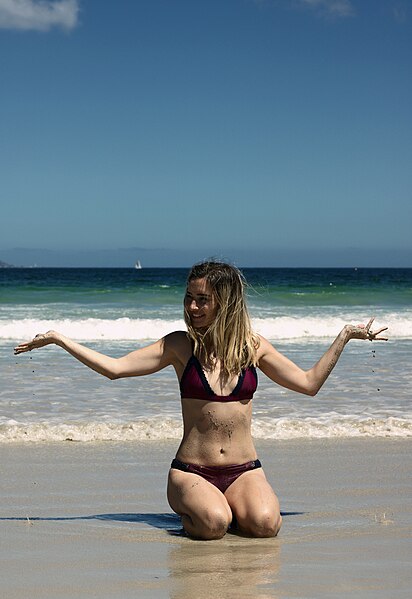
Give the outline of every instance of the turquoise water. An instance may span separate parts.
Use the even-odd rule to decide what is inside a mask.
[[[4,269],[0,270],[0,339],[29,337],[54,321],[53,329],[63,324],[65,334],[77,336],[80,327],[84,339],[99,339],[103,333],[106,339],[156,339],[178,323],[182,327],[182,301],[187,273],[187,269]],[[378,319],[391,320],[393,336],[412,338],[412,269],[245,269],[244,273],[249,284],[248,293],[250,312],[260,332],[271,338],[323,337],[336,334],[336,328],[349,318],[361,321],[373,314]]]
[[[161,305],[180,306],[188,269],[163,269],[159,268],[138,270],[128,269],[90,269],[24,268],[18,269],[0,269],[0,304],[48,304],[57,302],[96,305],[111,303],[128,306],[140,301],[145,305],[152,302]],[[249,295],[253,302],[276,306],[296,306],[355,305],[378,306],[385,305],[412,306],[412,269],[320,269],[262,268],[258,269],[244,269],[244,273],[250,286]]]
[[[11,350],[20,341],[52,328],[110,355],[121,355],[177,329],[183,329],[182,305],[187,269],[34,269],[0,269],[0,357],[3,368],[0,395],[0,442],[73,440],[178,439],[181,434],[180,406],[176,378],[171,368],[149,377],[116,381],[108,381],[87,369],[55,346],[16,357]],[[258,438],[301,438],[344,436],[408,436],[412,434],[411,392],[412,324],[412,269],[244,269],[249,284],[248,297],[253,326],[281,351],[304,368],[309,368],[321,355],[346,322],[365,322],[374,314],[377,325],[388,325],[390,341],[382,344],[354,341],[349,343],[334,372],[316,398],[308,398],[278,387],[260,374],[260,385],[254,401],[254,435]]]

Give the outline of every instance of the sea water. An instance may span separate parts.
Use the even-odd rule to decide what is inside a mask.
[[[14,346],[52,328],[103,353],[119,357],[174,330],[184,330],[182,303],[188,269],[74,269],[18,268],[0,270],[0,356],[2,367],[0,394],[0,442],[45,441],[153,440],[180,439],[182,432],[178,383],[173,368],[168,368],[151,376],[110,381],[88,369],[58,347],[52,346],[18,356],[12,355]],[[254,329],[269,339],[276,348],[305,369],[310,368],[320,357],[346,323],[366,323],[371,316],[375,317],[374,327],[388,326],[389,342],[351,341],[346,347],[335,369],[317,396],[312,398],[279,387],[259,372],[259,387],[254,399],[253,435],[258,439],[276,439],[367,436],[407,437],[412,435],[411,391],[412,387],[412,269],[298,269],[260,268],[243,270],[248,283],[248,303]]]

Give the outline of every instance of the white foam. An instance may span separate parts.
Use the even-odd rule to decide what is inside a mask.
[[[370,417],[364,418],[357,416],[325,416],[314,418],[283,418],[275,419],[263,418],[255,421],[252,425],[253,436],[257,439],[276,439],[280,440],[293,439],[347,438],[358,437],[412,437],[412,419],[391,417],[377,418]]]
[[[252,320],[253,329],[268,339],[310,339],[335,337],[345,324],[350,323],[355,324],[362,323],[366,324],[369,315],[356,313],[352,314],[349,313],[343,317],[322,315],[303,317],[286,316],[271,318],[257,318]],[[380,315],[379,320],[377,318],[373,325],[373,329],[377,329],[383,326],[388,326],[388,331],[386,332],[390,338],[412,338],[412,313],[391,313]]]
[[[83,423],[61,424],[38,423],[25,425],[12,423],[5,425],[0,425],[0,443],[27,442],[57,442],[66,441],[85,442],[108,441],[134,441],[180,439],[182,435],[182,428],[181,421],[167,418],[161,420],[149,418],[136,422],[123,424],[113,423]]]
[[[82,340],[134,340],[157,339],[175,330],[185,330],[184,320],[142,319],[132,319],[124,317],[116,319],[99,319],[93,318],[74,320],[67,319],[63,320],[50,320],[28,319],[5,321],[0,322],[0,339],[29,339],[40,333],[53,329],[73,339]]]
[[[152,417],[128,423],[88,423],[54,424],[48,423],[22,424],[12,421],[0,426],[0,443],[14,443],[31,442],[40,443],[70,441],[79,442],[94,442],[113,441],[117,442],[142,441],[179,440],[182,436],[182,425],[180,419],[170,418],[156,418]],[[363,437],[378,437],[401,438],[412,437],[412,419],[391,417],[383,418],[361,418],[357,416],[339,416],[335,415],[316,418],[260,418],[255,420],[252,426],[252,433],[255,439],[264,440],[319,439]]]
[[[103,319],[97,318],[52,320],[32,318],[5,320],[0,320],[0,339],[13,339],[20,340],[29,339],[39,333],[54,329],[71,338],[84,341],[91,340],[135,340],[158,339],[175,330],[185,330],[185,325],[183,319],[172,320],[160,319],[133,319],[124,317],[115,319]],[[275,340],[282,339],[311,339],[334,337],[347,322],[366,322],[365,314],[348,314],[347,318],[334,316],[321,315],[304,317],[284,316],[269,318],[252,318],[252,326],[256,331],[269,339]],[[412,311],[408,312],[381,314],[374,324],[375,328],[385,325],[389,327],[388,334],[391,339],[398,338],[412,338]]]

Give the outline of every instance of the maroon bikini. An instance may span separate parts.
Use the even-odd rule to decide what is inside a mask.
[[[181,398],[200,399],[209,401],[224,402],[247,400],[252,399],[257,387],[257,373],[255,367],[251,366],[241,372],[236,386],[232,392],[227,396],[217,396],[211,388],[200,363],[196,356],[192,355],[187,364],[183,373],[180,383],[180,388]]]
[[[257,373],[255,367],[251,366],[242,371],[235,389],[227,396],[216,395],[211,388],[199,361],[193,354],[185,367],[180,383],[181,399],[198,399],[213,402],[226,402],[248,400],[252,399],[257,387]],[[185,463],[175,458],[171,463],[171,468],[199,475],[215,486],[223,493],[242,473],[261,467],[261,462],[257,460],[250,461],[244,464],[219,467]]]
[[[260,460],[257,459],[244,464],[219,467],[215,466],[206,466],[184,463],[177,459],[172,459],[171,468],[177,469],[182,471],[199,475],[224,493],[227,489],[239,476],[245,472],[262,467]]]

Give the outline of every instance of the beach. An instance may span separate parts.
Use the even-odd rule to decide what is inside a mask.
[[[108,380],[91,371],[56,346],[14,357],[13,346],[52,327],[100,352],[119,357],[173,330],[184,328],[181,303],[185,290],[186,269],[39,269],[0,270],[0,362],[3,366],[0,393],[0,588],[5,599],[132,599],[309,598],[409,598],[412,585],[412,464],[411,359],[412,352],[411,269],[248,269],[249,301],[253,327],[302,368],[309,368],[317,361],[346,322],[365,322],[375,314],[375,326],[388,325],[388,343],[349,342],[330,378],[316,397],[307,397],[277,386],[259,371],[259,386],[253,401],[252,433],[267,476],[279,497],[284,526],[276,539],[250,539],[229,533],[219,541],[197,542],[184,535],[179,517],[172,513],[166,499],[167,472],[183,434],[178,381],[171,367],[149,377]]]
[[[168,467],[176,449],[176,442],[4,444],[0,446],[1,479],[0,526],[1,594],[9,599],[38,598],[172,598],[215,597],[308,598],[331,597],[385,598],[410,597],[412,548],[411,457],[411,439],[370,439],[264,441],[256,444],[267,475],[280,498],[283,520],[281,532],[276,539],[250,539],[229,533],[221,540],[204,542],[190,539],[183,534],[179,518],[170,510],[166,500],[166,483]]]

